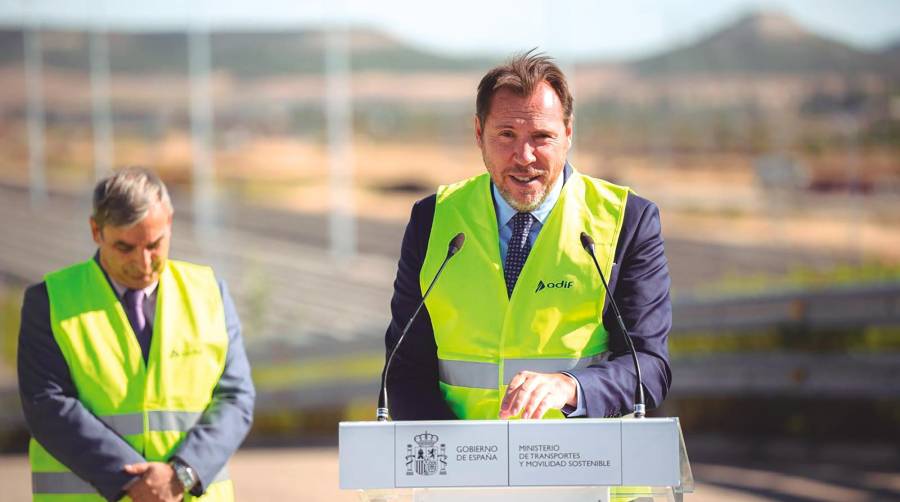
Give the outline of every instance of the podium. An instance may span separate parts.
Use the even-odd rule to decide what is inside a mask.
[[[571,419],[567,420],[342,422],[339,426],[340,488],[358,490],[363,501],[376,502],[398,501],[439,502],[464,500],[468,502],[531,501],[589,501],[664,500],[683,501],[683,494],[693,492],[693,479],[678,418]]]

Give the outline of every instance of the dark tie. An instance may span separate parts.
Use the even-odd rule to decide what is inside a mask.
[[[513,290],[519,275],[529,254],[531,247],[528,241],[529,232],[534,219],[530,213],[519,212],[511,218],[513,225],[512,235],[508,243],[506,259],[504,267],[504,271],[508,295],[511,296]]]
[[[141,348],[143,356],[146,362],[148,358],[150,344],[151,334],[148,323],[145,317],[143,306],[145,295],[144,290],[127,289],[124,295],[123,299],[125,310],[138,342]]]

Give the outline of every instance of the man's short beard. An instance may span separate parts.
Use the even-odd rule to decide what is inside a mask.
[[[546,199],[549,193],[548,187],[546,185],[542,187],[542,192],[536,195],[533,202],[526,204],[522,204],[514,199],[507,191],[498,185],[499,192],[505,201],[513,208],[519,212],[530,212],[538,208]]]

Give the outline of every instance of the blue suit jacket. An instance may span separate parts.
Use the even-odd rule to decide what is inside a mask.
[[[147,461],[138,452],[85,408],[80,401],[67,364],[52,333],[46,284],[42,282],[27,288],[24,297],[18,349],[19,390],[26,422],[33,437],[57,459],[79,476],[94,486],[106,500],[117,500],[124,495],[123,488],[133,477],[123,471],[123,465]],[[188,433],[175,456],[196,470],[200,481],[191,493],[200,495],[237,449],[249,430],[252,420],[255,392],[242,339],[240,322],[226,285],[220,280],[219,285],[224,307],[229,343],[224,371],[213,393],[212,401],[198,422]]]
[[[608,279],[610,289],[634,342],[641,368],[648,410],[658,406],[666,396],[671,383],[671,372],[668,361],[667,336],[671,326],[670,283],[657,206],[631,192],[628,196],[623,224],[614,258],[615,265]],[[438,384],[438,364],[432,324],[426,307],[417,318],[396,354],[388,378],[388,396],[392,418],[403,420],[452,419],[456,418],[442,397]],[[612,353],[608,361],[584,369],[569,371],[582,386],[587,417],[616,417],[632,412],[636,382],[632,361],[608,302],[604,307],[603,323],[610,336],[609,349]],[[435,209],[435,194],[417,202],[413,207],[403,240],[391,305],[392,319],[385,336],[388,356],[395,345],[403,328],[422,298],[419,275],[425,257]]]

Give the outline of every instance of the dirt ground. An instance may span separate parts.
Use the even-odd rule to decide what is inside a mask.
[[[338,487],[338,461],[336,448],[285,448],[281,449],[248,449],[240,451],[231,462],[230,471],[236,487],[237,499],[243,501],[297,500],[307,502],[348,502],[362,500],[357,492],[341,491]],[[864,488],[850,488],[823,480],[765,470],[706,464],[694,464],[694,472],[698,480],[694,493],[685,497],[687,501],[698,502],[726,501],[739,502],[753,502],[773,500],[814,500],[842,502],[880,500],[879,496]],[[27,459],[24,455],[0,456],[0,485],[5,487],[2,499],[9,502],[29,500],[29,475]],[[865,483],[883,494],[890,493],[900,494],[900,473],[871,473]]]

